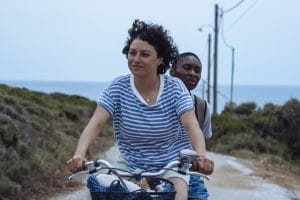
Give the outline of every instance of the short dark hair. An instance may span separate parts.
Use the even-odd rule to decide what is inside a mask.
[[[122,53],[128,56],[129,49],[132,42],[137,38],[147,42],[154,47],[157,53],[158,57],[163,59],[162,64],[159,65],[157,71],[158,74],[164,74],[177,60],[178,54],[178,50],[167,30],[164,29],[161,25],[157,25],[152,23],[146,23],[142,21],[136,19],[133,23],[131,28],[128,31],[129,36],[126,41],[125,45],[122,51]]]
[[[189,52],[186,52],[179,54],[178,58],[174,64],[172,66],[173,70],[174,69],[177,67],[178,61],[182,58],[186,57],[191,56],[195,57],[199,62],[201,65],[202,66],[201,60],[200,59],[195,53]]]

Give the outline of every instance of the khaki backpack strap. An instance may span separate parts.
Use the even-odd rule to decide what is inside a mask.
[[[199,96],[194,95],[194,101],[195,109],[195,113],[199,123],[201,130],[203,130],[204,123],[207,107],[206,101],[201,99],[201,98],[197,97]]]

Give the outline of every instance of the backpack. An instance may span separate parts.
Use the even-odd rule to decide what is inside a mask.
[[[195,112],[199,125],[201,129],[202,130],[203,130],[204,122],[206,114],[207,108],[207,102],[196,95],[194,93],[194,98],[193,98],[194,100]]]

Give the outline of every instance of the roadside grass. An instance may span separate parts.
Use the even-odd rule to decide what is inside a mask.
[[[68,95],[57,93],[48,94],[40,92],[31,91],[25,88],[15,88],[0,84],[0,190],[0,199],[38,199],[36,196],[63,189],[67,176],[71,174],[66,170],[66,161],[71,157],[75,150],[79,136],[96,108],[96,102],[80,96],[74,95]],[[103,129],[102,136],[95,141],[94,149],[91,149],[90,155],[100,151],[104,151],[113,145],[113,132],[110,124]]]

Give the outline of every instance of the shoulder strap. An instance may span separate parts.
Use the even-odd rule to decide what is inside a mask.
[[[206,113],[207,107],[206,101],[202,99],[195,95],[194,96],[194,101],[195,109],[195,113],[199,123],[201,129],[203,130],[204,121]]]

